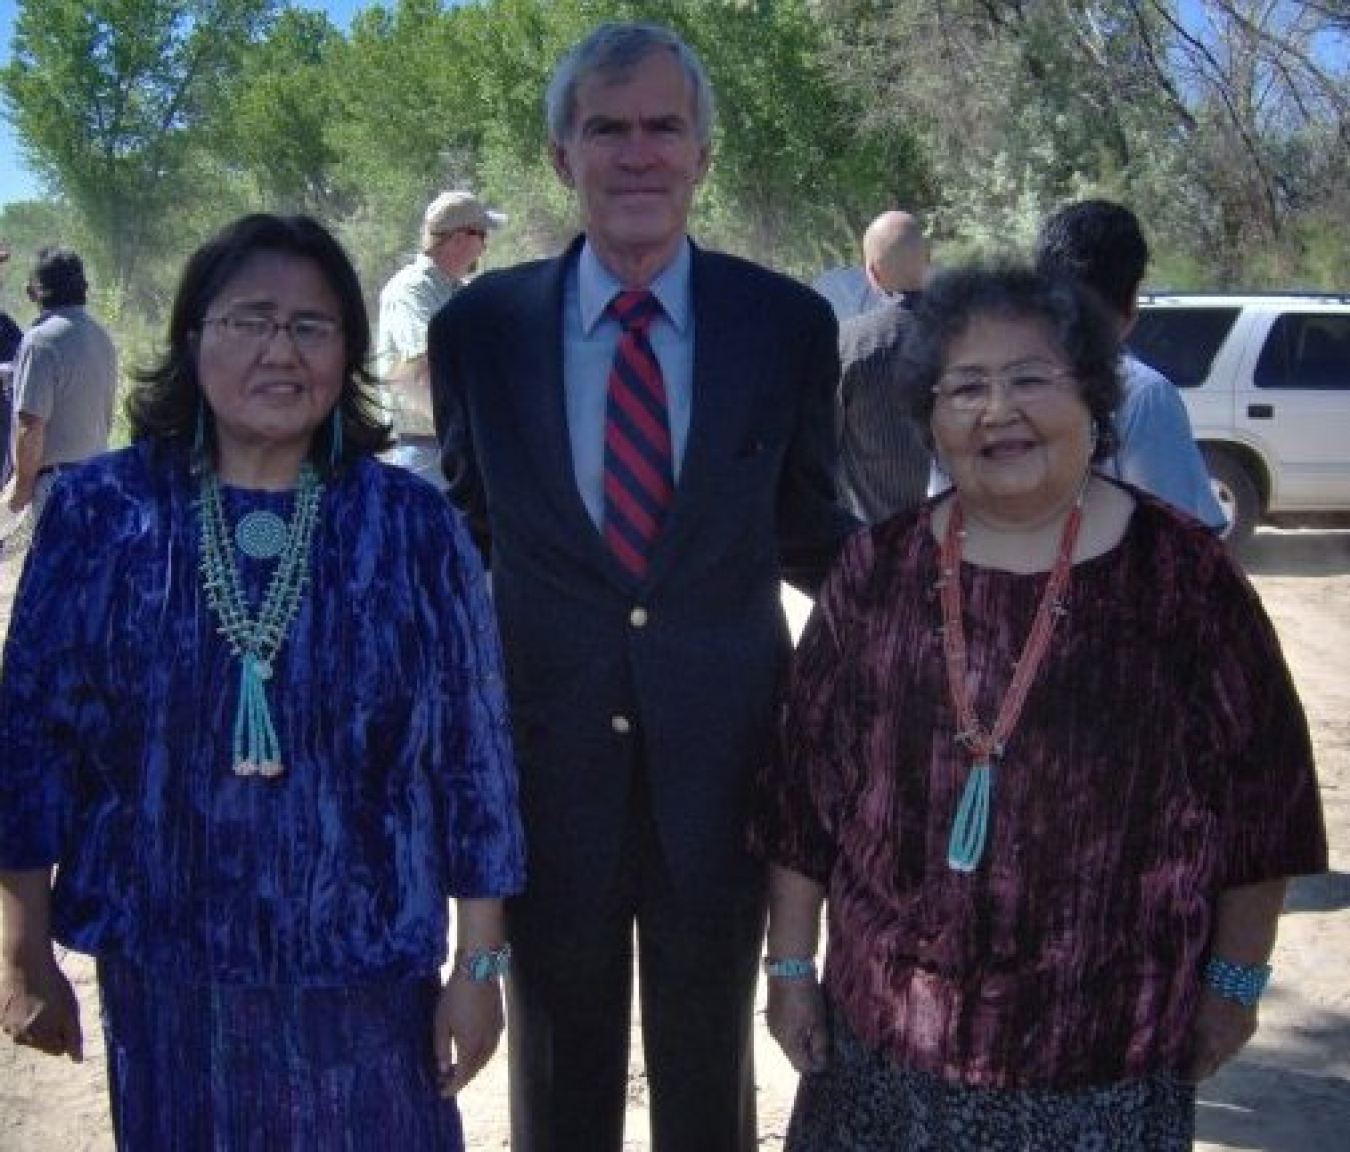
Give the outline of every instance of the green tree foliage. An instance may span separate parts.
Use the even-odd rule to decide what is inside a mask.
[[[1045,212],[1062,199],[1094,190],[1129,199],[1172,193],[1180,142],[1159,127],[1172,121],[1149,79],[1140,27],[1120,4],[1048,0],[1009,4],[954,0],[936,5],[910,0],[886,4],[847,1],[823,4],[841,28],[834,50],[841,72],[847,63],[850,82],[873,90],[877,120],[911,127],[932,170],[931,199],[906,205],[928,212],[952,255],[1022,246],[1031,240]]]
[[[864,90],[840,83],[827,52],[826,32],[808,4],[798,0],[750,3],[716,0],[682,5],[671,20],[703,56],[718,96],[719,120],[713,171],[704,207],[712,237],[721,244],[787,270],[806,275],[839,258],[855,259],[859,232],[880,209],[912,199],[924,188],[927,173],[914,136],[903,123],[869,123]]]
[[[544,14],[543,4],[504,2],[447,9],[433,0],[400,0],[394,9],[372,8],[357,16],[345,47],[333,57],[339,113],[332,137],[342,156],[336,170],[344,185],[360,190],[360,205],[343,222],[343,235],[356,253],[364,278],[375,287],[405,259],[415,242],[423,209],[440,189],[465,186],[508,210],[512,226],[492,241],[495,259],[538,254],[553,239],[554,231],[533,229],[545,176],[539,108],[545,69],[542,30],[563,26],[559,12]]]
[[[1046,212],[1067,198],[1102,193],[1131,203],[1150,226],[1165,263],[1210,286],[1278,287],[1304,279],[1326,280],[1325,260],[1306,245],[1309,221],[1335,219],[1333,205],[1342,204],[1350,115],[1344,6],[1279,0],[1032,0],[1000,4],[980,0],[823,0],[819,7],[841,30],[836,50],[853,83],[873,88],[882,115],[915,128],[936,177],[937,194],[928,207],[951,254],[1026,244]]]
[[[341,73],[333,57],[343,49],[343,38],[326,17],[318,12],[291,9],[281,12],[266,38],[245,47],[238,72],[219,104],[205,143],[222,168],[233,168],[251,199],[281,211],[293,211],[331,217],[350,210],[357,198],[344,188],[335,171],[341,158],[335,142],[335,81]]]
[[[270,0],[31,0],[20,5],[13,35],[13,57],[0,76],[7,108],[32,168],[78,213],[95,248],[91,255],[105,266],[119,292],[136,296],[140,266],[174,240],[181,206],[210,189],[197,162],[200,129],[236,75],[243,48],[265,27],[275,5]]]

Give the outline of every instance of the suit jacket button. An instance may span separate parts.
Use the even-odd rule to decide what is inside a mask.
[[[629,718],[620,714],[611,717],[611,726],[613,731],[618,734],[625,735],[629,734],[632,729],[632,723]]]
[[[629,621],[632,626],[636,628],[644,627],[648,621],[648,613],[646,609],[639,606],[632,609],[629,615]]]

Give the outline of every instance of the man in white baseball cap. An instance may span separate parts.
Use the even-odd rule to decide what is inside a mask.
[[[398,445],[388,457],[418,472],[437,485],[443,486],[433,428],[426,354],[426,336],[429,320],[463,285],[467,276],[475,270],[487,244],[488,233],[505,222],[505,215],[487,208],[471,191],[451,190],[440,193],[426,208],[421,229],[419,254],[391,277],[381,292],[375,368],[388,390]]]

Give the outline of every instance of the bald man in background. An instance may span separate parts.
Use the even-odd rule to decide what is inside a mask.
[[[838,393],[841,486],[846,503],[854,513],[871,524],[918,505],[927,493],[931,458],[919,429],[908,416],[899,395],[898,370],[901,345],[929,270],[928,246],[919,220],[904,211],[887,211],[876,217],[863,236],[863,261],[868,283],[885,298],[880,306],[843,322],[840,327],[841,378]]]

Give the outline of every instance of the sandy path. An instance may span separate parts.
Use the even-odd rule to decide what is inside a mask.
[[[1350,852],[1350,531],[1280,532],[1262,530],[1247,560],[1254,580],[1277,627],[1309,715],[1317,751],[1332,851],[1332,873],[1298,884],[1291,893],[1274,962],[1277,974],[1265,1002],[1262,1031],[1238,1060],[1202,1089],[1197,1149],[1279,1152],[1329,1152],[1350,1147]],[[91,963],[73,954],[65,962],[83,1002],[88,1058],[82,1067],[33,1055],[0,1039],[0,1152],[106,1152],[110,1149],[104,1092],[104,1068]],[[471,1149],[507,1149],[505,1060],[500,1053],[462,1098]],[[761,1026],[757,1031],[761,1149],[780,1149],[795,1078]],[[637,1057],[631,1075],[628,1149],[646,1149],[645,1084]],[[0,629],[6,622],[15,574],[12,563],[0,563]]]

